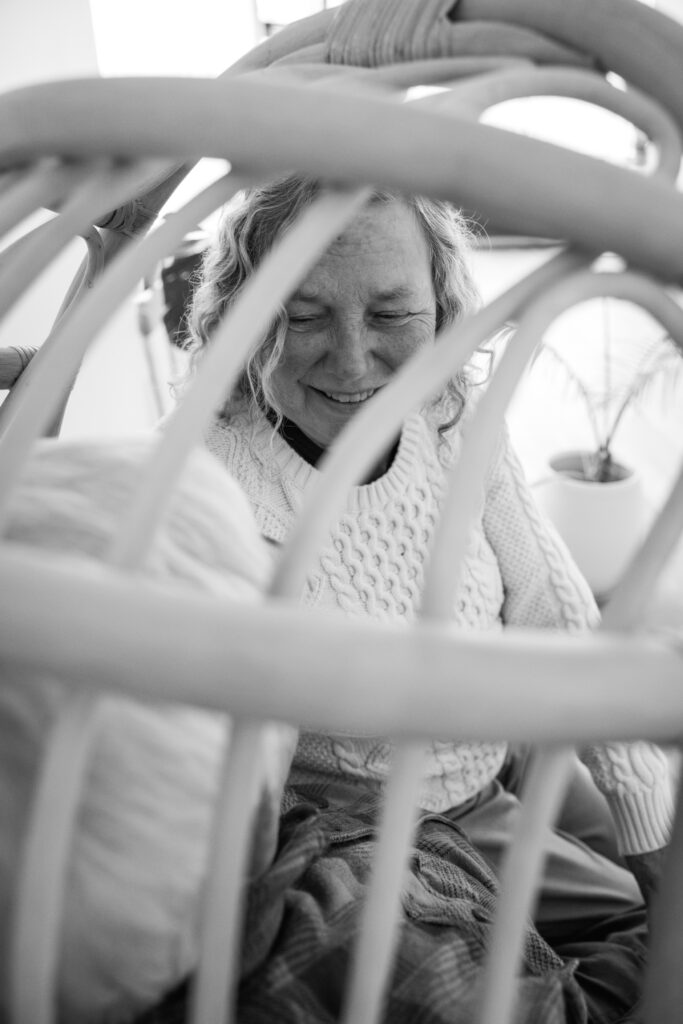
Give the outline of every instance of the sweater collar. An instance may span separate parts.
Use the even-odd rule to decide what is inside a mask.
[[[277,414],[270,408],[265,411],[266,417],[282,438],[300,457],[312,467],[317,468],[319,462],[324,455],[327,449],[319,445],[301,430],[296,423],[283,416],[279,425]],[[363,482],[369,484],[381,478],[390,468],[398,450],[400,439],[400,434],[389,450],[386,456],[381,457]]]

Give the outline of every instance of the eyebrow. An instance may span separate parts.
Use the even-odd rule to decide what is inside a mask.
[[[375,294],[372,298],[376,301],[391,301],[397,299],[413,298],[416,294],[410,286],[396,286],[398,287],[381,292]]]
[[[371,301],[390,301],[401,299],[414,298],[415,294],[413,290],[410,286],[396,286],[398,287],[375,293],[369,297]],[[314,304],[322,301],[320,296],[314,292],[307,292],[304,286],[292,294],[288,301]]]

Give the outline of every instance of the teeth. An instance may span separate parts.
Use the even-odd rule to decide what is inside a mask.
[[[365,401],[373,395],[377,389],[371,389],[369,390],[356,393],[337,393],[322,391],[325,396],[337,402],[341,403],[350,404]]]

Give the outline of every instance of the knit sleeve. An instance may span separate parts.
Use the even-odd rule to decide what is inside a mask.
[[[672,771],[667,754],[653,743],[644,741],[627,743],[612,743],[584,748],[579,754],[589,769],[596,784],[606,797],[614,820],[620,852],[624,854],[636,854],[658,849],[667,845],[673,820],[674,806]]]
[[[537,507],[519,461],[509,442],[507,432],[503,432],[496,456],[488,477],[483,519],[484,530],[498,560],[504,589],[503,622],[508,626],[564,629],[575,632],[595,626],[599,623],[599,613],[590,589],[574,563],[559,535]]]
[[[508,626],[564,629],[576,632],[599,625],[599,615],[593,596],[562,541],[536,505],[520,464],[504,432],[488,478],[483,525],[498,558],[504,589],[503,621]],[[670,766],[666,755],[654,744],[644,741],[633,743],[610,743],[587,747],[578,753],[589,769],[598,788],[606,797],[614,819],[620,851],[628,854],[645,852],[665,846],[668,841],[673,814],[673,798]]]

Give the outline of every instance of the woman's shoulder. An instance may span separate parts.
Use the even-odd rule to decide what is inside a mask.
[[[294,450],[287,445],[265,417],[240,408],[233,412],[217,416],[209,426],[205,434],[206,447],[239,483],[248,496],[262,533],[270,539],[280,542],[289,530],[300,507],[313,470]]]
[[[228,416],[223,413],[217,414],[211,421],[205,431],[204,438],[206,447],[223,462],[230,461],[240,446],[250,440],[250,436],[253,432],[253,426],[244,411],[239,411],[232,415]]]

